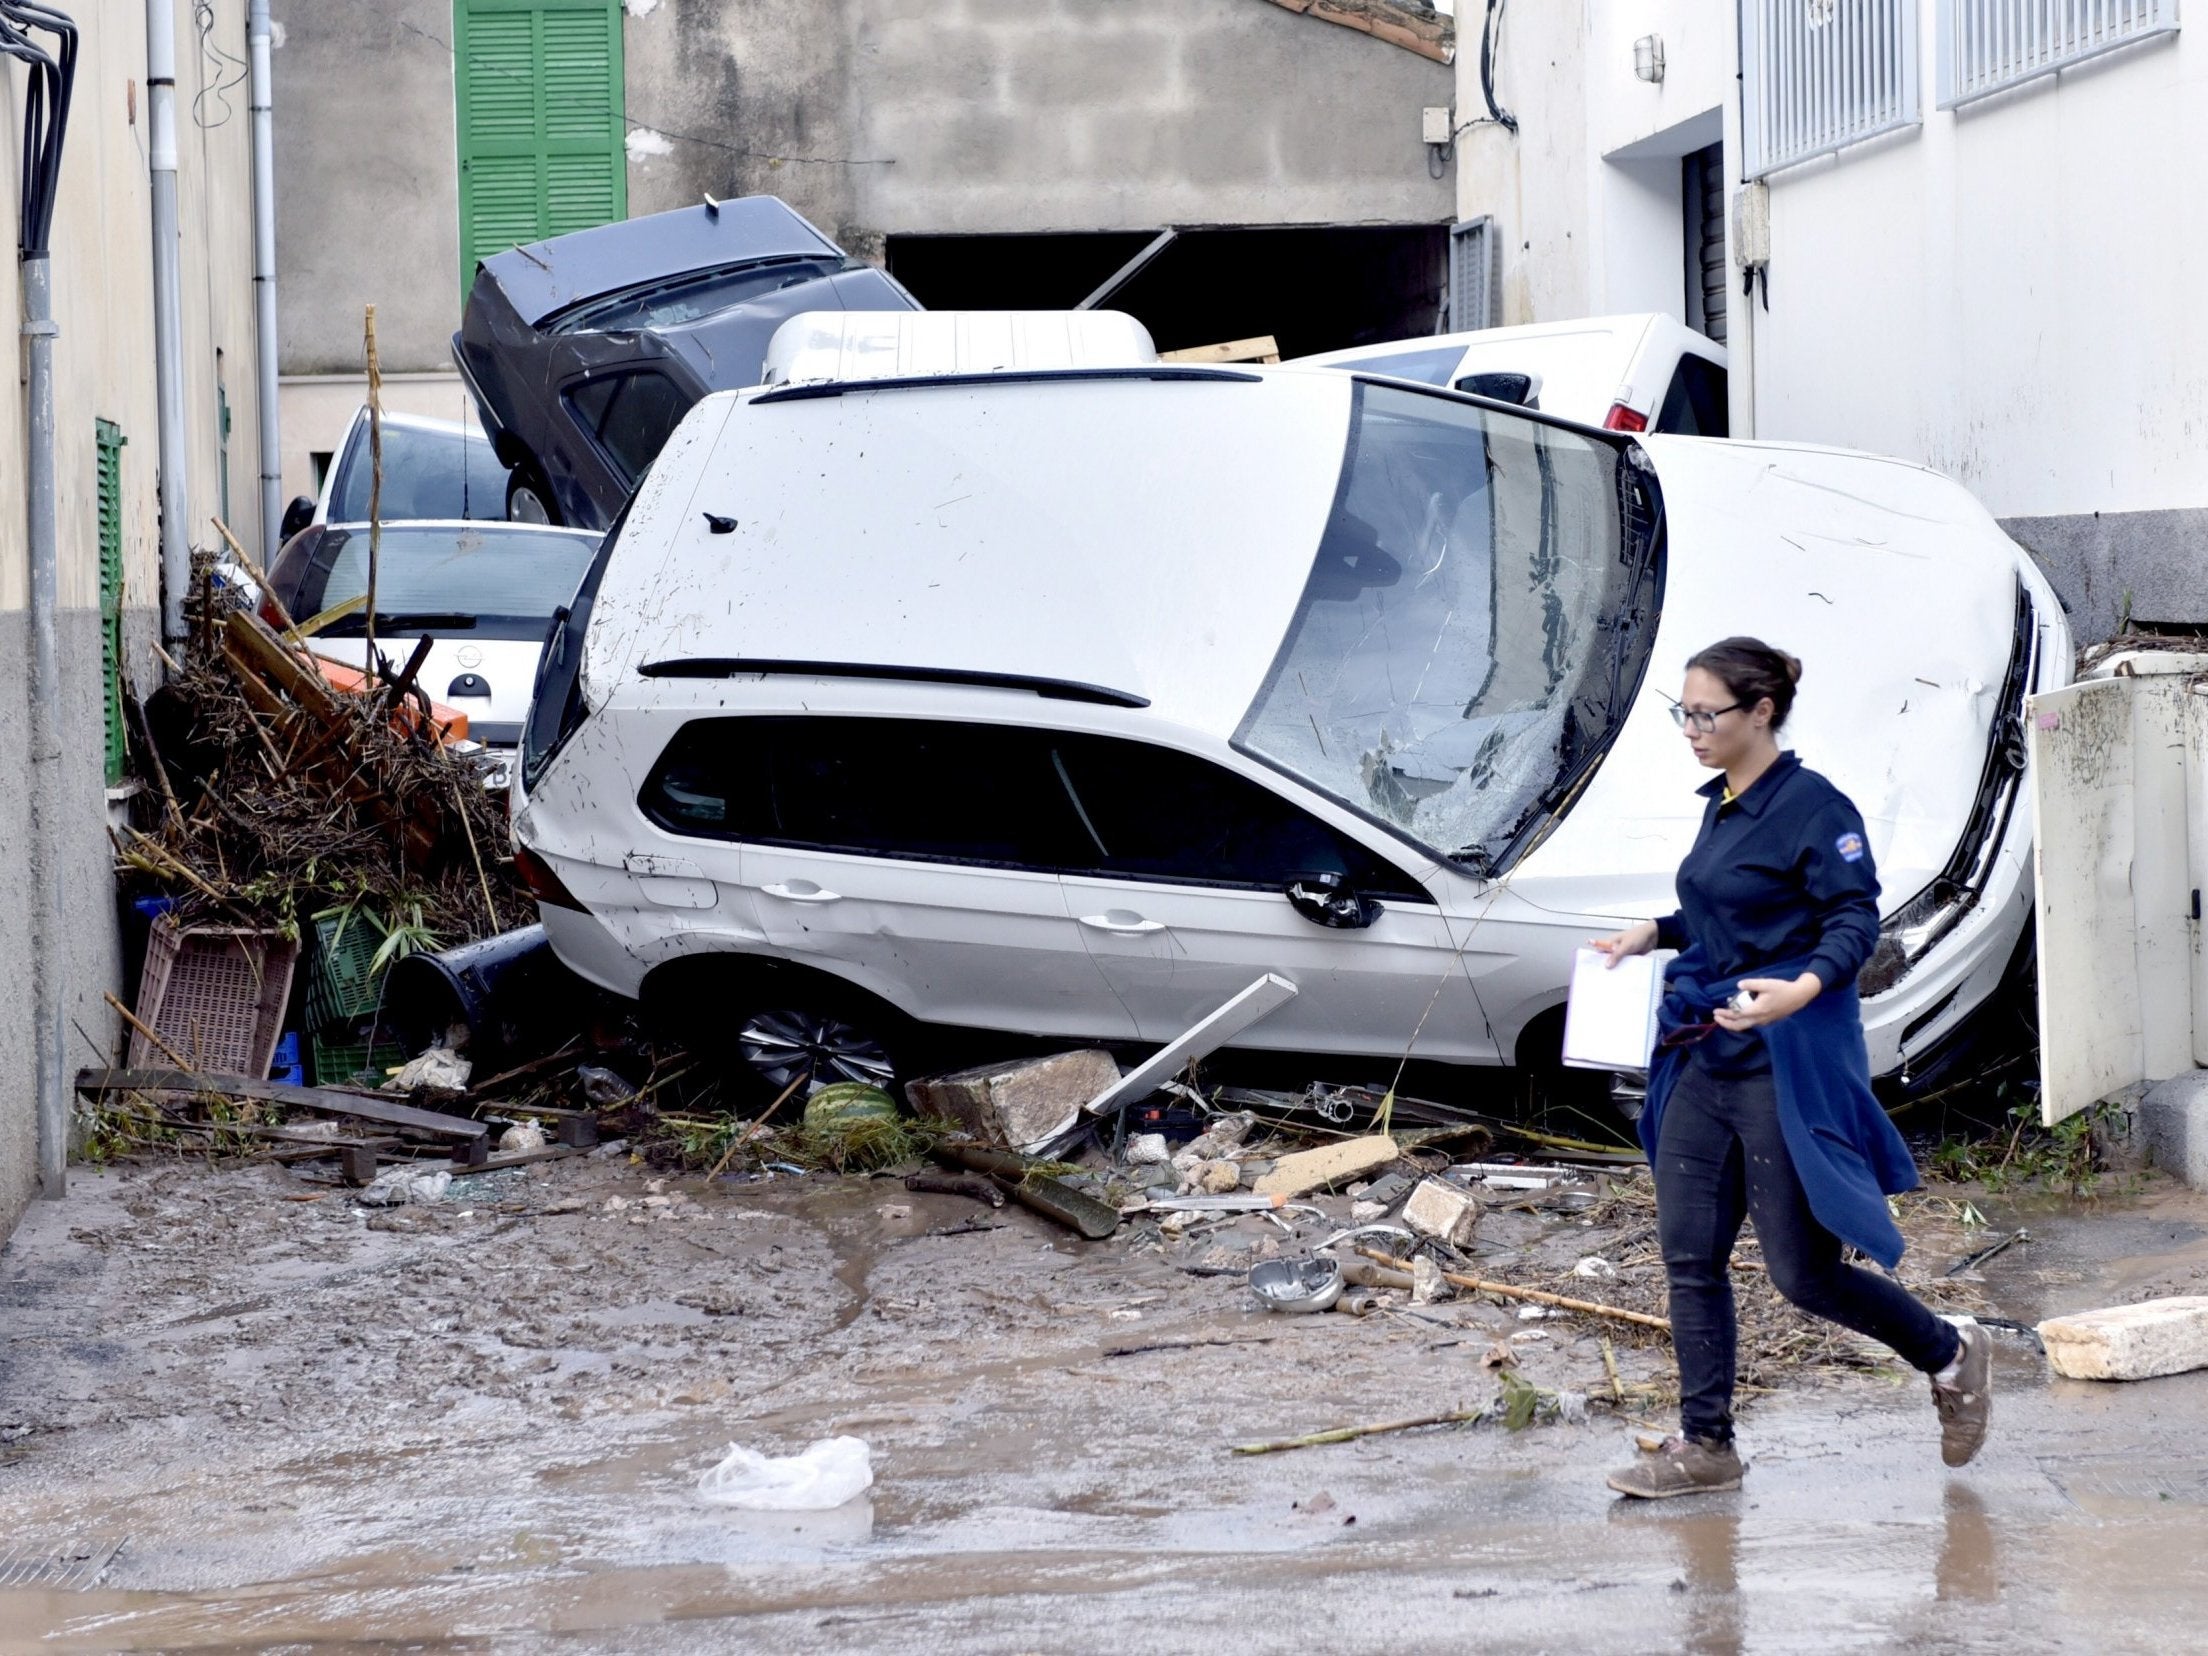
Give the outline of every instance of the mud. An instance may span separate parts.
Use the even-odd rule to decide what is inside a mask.
[[[1171,1651],[1230,1641],[1242,1647],[1425,1650],[2150,1649],[2197,1643],[2195,1561],[2208,1537],[2208,1375],[2116,1387],[2052,1381],[2025,1341],[2001,1340],[1994,1440],[1972,1469],[1944,1472],[1921,1380],[1889,1371],[1806,1370],[1743,1412],[1744,1492],[1648,1508],[1613,1501],[1601,1473],[1631,1455],[1631,1425],[1614,1414],[1512,1434],[1488,1424],[1245,1459],[1230,1443],[1482,1404],[1497,1386],[1481,1357],[1506,1333],[1535,1384],[1590,1393],[1604,1388],[1599,1331],[1577,1316],[1526,1323],[1501,1306],[1463,1302],[1365,1318],[1267,1316],[1232,1278],[1191,1276],[1126,1240],[1084,1245],[1032,1215],[870,1181],[791,1179],[713,1190],[598,1159],[458,1181],[444,1203],[375,1212],[281,1170],[180,1166],[78,1177],[68,1203],[39,1207],[0,1257],[0,1561],[124,1541],[95,1588],[0,1591],[0,1651],[418,1648],[622,1650]],[[1997,1231],[2026,1223],[2036,1241],[1997,1256],[1974,1291],[2016,1320],[2148,1294],[2208,1291],[2208,1201],[2153,1183],[2095,1207],[1975,1198]],[[732,1440],[785,1453],[832,1431],[865,1437],[876,1452],[872,1498],[833,1514],[769,1517],[703,1507],[693,1485]],[[1627,1384],[1662,1375],[1661,1347],[1618,1349]],[[1114,1356],[1109,1347],[1202,1339],[1234,1342]]]

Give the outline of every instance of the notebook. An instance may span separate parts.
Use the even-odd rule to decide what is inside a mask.
[[[1566,1066],[1629,1071],[1647,1070],[1657,1034],[1657,1011],[1662,992],[1664,966],[1672,956],[1671,951],[1627,957],[1612,968],[1600,951],[1583,947],[1576,952],[1569,986],[1562,1057]]]

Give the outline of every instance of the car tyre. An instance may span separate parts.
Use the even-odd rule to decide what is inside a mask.
[[[510,470],[507,482],[505,515],[508,521],[559,526],[562,521],[555,496],[532,460],[523,459]]]
[[[660,997],[674,1032],[690,1050],[721,1067],[732,1102],[760,1107],[788,1092],[796,1105],[816,1086],[849,1081],[880,1087],[897,1098],[919,1046],[910,1022],[885,1003],[825,976],[800,970],[722,971],[696,969],[669,986]]]

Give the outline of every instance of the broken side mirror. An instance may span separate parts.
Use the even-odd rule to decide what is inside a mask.
[[[1372,926],[1383,910],[1376,900],[1360,895],[1350,883],[1347,876],[1336,872],[1309,872],[1295,876],[1284,888],[1284,893],[1297,912],[1314,923],[1336,929],[1362,929]]]
[[[288,540],[311,524],[318,503],[313,497],[302,495],[293,499],[286,508],[281,519],[279,533],[279,544]]]

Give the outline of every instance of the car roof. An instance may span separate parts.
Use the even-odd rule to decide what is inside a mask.
[[[701,401],[670,440],[637,495],[595,601],[583,676],[593,706],[613,695],[694,698],[701,687],[640,672],[653,662],[768,659],[1047,679],[1105,688],[1189,729],[1231,736],[1270,669],[1309,574],[1338,480],[1356,377],[1331,371],[1158,366],[720,393]],[[864,488],[844,481],[863,465]]]
[[[582,300],[691,272],[753,259],[798,255],[841,255],[837,246],[776,196],[751,196],[623,220],[490,255],[481,262],[516,313],[531,326]]]

